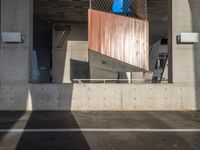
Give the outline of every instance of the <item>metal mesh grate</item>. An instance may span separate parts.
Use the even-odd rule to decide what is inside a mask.
[[[147,19],[147,0],[90,0],[90,8],[93,9],[106,12],[114,13],[120,15],[126,16],[133,17],[141,19]],[[117,7],[117,9],[115,9],[114,10],[114,6],[116,6],[115,8]]]

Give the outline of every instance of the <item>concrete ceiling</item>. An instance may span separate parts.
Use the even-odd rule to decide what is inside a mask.
[[[89,5],[89,0],[34,0],[34,13],[35,19],[44,21],[63,22],[87,22],[87,12]]]
[[[46,21],[59,22],[87,22],[87,11],[89,7],[89,0],[34,0],[34,16],[36,20]],[[148,2],[148,19],[150,23],[150,43],[151,43],[157,40],[162,37],[167,35],[167,0],[147,0]]]

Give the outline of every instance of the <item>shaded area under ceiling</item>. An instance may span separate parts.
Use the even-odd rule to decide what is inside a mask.
[[[166,36],[167,36],[168,26],[168,18],[167,1],[169,0],[148,0],[148,16],[150,31],[150,36],[149,41],[150,39],[150,44],[151,44],[160,39]]]
[[[87,22],[87,13],[89,6],[89,0],[34,0],[34,18],[41,21],[63,22]]]

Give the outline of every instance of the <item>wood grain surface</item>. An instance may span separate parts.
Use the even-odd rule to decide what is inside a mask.
[[[134,66],[145,70],[149,70],[149,25],[148,21],[118,15],[90,9],[88,15],[89,15],[88,26],[88,47],[89,49],[102,54],[113,58],[129,64],[134,65]]]

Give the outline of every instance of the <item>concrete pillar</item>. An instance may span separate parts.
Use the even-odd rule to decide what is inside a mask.
[[[1,43],[2,39],[1,38],[1,34],[0,37],[0,54],[1,56]],[[0,15],[0,35],[1,33],[1,13]],[[1,12],[1,0],[0,1],[0,14]],[[0,58],[1,58],[2,57],[0,57]],[[0,63],[0,65],[1,65],[1,64]]]
[[[24,83],[28,83],[29,79],[29,58],[30,52],[32,48],[32,0],[1,0],[1,32],[20,32],[23,36],[23,43],[2,43],[1,41],[0,62],[0,78],[1,84],[9,84]]]
[[[172,9],[171,20],[168,22],[171,22],[171,29],[172,29],[169,35],[171,36],[169,42],[170,45],[169,48],[172,48],[172,60],[173,68],[171,69],[173,77],[173,82],[176,83],[194,84],[199,83],[200,67],[199,68],[200,58],[200,44],[177,44],[177,36],[181,34],[181,32],[199,32],[200,34],[200,16],[199,18],[200,10],[200,1],[198,0],[170,0],[171,5]]]
[[[1,40],[0,61],[0,110],[24,110],[27,108],[29,93],[29,75],[31,68],[29,71],[30,65],[30,52],[32,48],[32,9],[33,5],[32,4],[33,0],[1,0],[1,14],[0,12],[1,20],[1,32],[21,32],[23,39],[23,43],[3,43]]]

